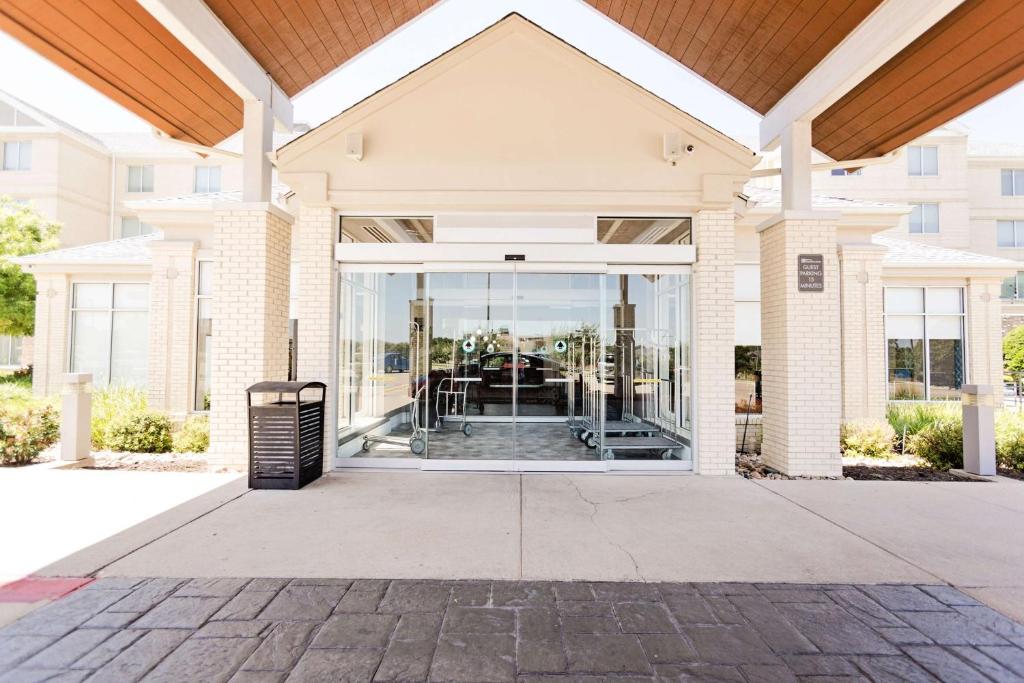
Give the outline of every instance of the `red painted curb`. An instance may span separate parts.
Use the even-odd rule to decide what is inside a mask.
[[[30,576],[0,586],[0,603],[30,603],[45,600],[55,600],[76,590],[92,582],[95,579],[88,577],[46,577]]]

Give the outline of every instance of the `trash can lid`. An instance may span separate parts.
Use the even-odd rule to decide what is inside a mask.
[[[265,381],[256,383],[246,389],[247,393],[298,393],[305,389],[310,388],[326,389],[326,384],[318,381]]]

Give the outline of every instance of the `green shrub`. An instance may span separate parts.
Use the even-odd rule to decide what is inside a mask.
[[[210,438],[208,417],[199,415],[195,415],[186,419],[181,428],[174,436],[173,443],[173,451],[181,453],[191,452],[200,453],[208,450]]]
[[[897,452],[912,451],[911,444],[912,437],[924,429],[931,426],[940,419],[961,419],[961,407],[959,402],[937,403],[909,403],[889,402],[885,416],[896,434],[895,448]]]
[[[925,427],[909,438],[909,445],[912,452],[933,467],[944,470],[952,468],[961,468],[963,464],[963,430],[962,419],[958,416],[942,418]]]
[[[874,458],[886,458],[892,455],[896,434],[892,426],[887,422],[876,420],[858,420],[842,423],[840,431],[840,438],[843,455],[851,457]]]
[[[17,412],[9,411],[0,411],[0,464],[27,464],[37,457],[39,453],[57,441],[59,437],[59,421],[57,413],[52,407],[43,405]]]
[[[995,428],[997,461],[999,466],[1013,469],[1024,470],[1024,414],[1013,411],[1004,410],[997,413]]]
[[[145,413],[148,409],[145,393],[141,389],[130,386],[112,386],[93,393],[92,400],[91,439],[93,447],[98,450],[113,449],[108,440],[108,435],[112,424],[115,420],[127,416]]]
[[[165,415],[154,411],[142,410],[115,416],[110,421],[105,432],[105,445],[107,449],[115,451],[147,453],[164,453],[170,451],[172,446],[171,425],[169,418]]]

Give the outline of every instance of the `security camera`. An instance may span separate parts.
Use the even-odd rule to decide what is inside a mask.
[[[687,144],[685,147],[685,151],[688,155],[693,153],[695,148],[693,144]]]

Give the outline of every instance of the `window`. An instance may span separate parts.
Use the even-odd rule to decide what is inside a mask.
[[[21,360],[22,338],[3,335],[0,335],[0,367],[21,367]]]
[[[997,223],[997,245],[1000,247],[1024,247],[1024,221],[1020,220],[999,220]]]
[[[31,165],[32,145],[31,141],[13,141],[4,143],[4,149],[3,170],[31,170]]]
[[[934,176],[938,175],[938,148],[935,146],[910,146],[907,148],[908,158],[908,174],[911,176]]]
[[[1004,196],[1024,196],[1024,169],[1001,169],[1001,194]]]
[[[153,192],[153,183],[154,169],[153,165],[132,165],[127,168],[128,173],[127,180],[127,192]]]
[[[147,377],[148,329],[148,307],[149,285],[144,283],[74,283],[72,300],[70,368],[72,372],[89,372],[93,374],[93,384],[99,387],[118,384],[145,386]]]
[[[123,238],[152,234],[154,229],[150,224],[143,222],[137,217],[127,216],[123,216],[121,220],[121,228],[120,237]]]
[[[915,400],[922,401],[957,400],[965,377],[963,333],[964,311],[962,289],[957,287],[890,287],[885,290],[885,324],[887,339],[887,372],[890,400]]]
[[[858,176],[862,175],[862,169],[851,170],[849,169],[836,168],[831,170],[831,176]]]
[[[220,192],[221,188],[221,167],[217,166],[196,166],[194,176],[194,192],[200,193],[213,192]]]
[[[912,234],[935,234],[939,232],[939,205],[934,203],[923,203],[919,204],[912,204],[912,210],[909,221],[909,232]]]
[[[1018,271],[1016,275],[1005,279],[1002,285],[1001,298],[1009,300],[1013,300],[1024,299],[1024,271]]]
[[[197,322],[195,382],[194,410],[207,412],[210,408],[210,389],[212,385],[212,294],[213,261],[199,261],[198,266],[197,288],[196,292]]]

